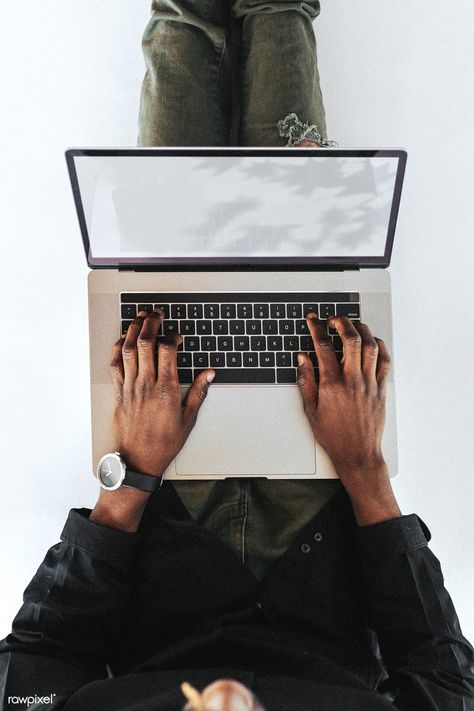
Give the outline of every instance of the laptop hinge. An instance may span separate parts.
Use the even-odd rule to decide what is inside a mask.
[[[214,272],[233,271],[303,271],[307,272],[312,271],[337,272],[341,272],[349,270],[360,270],[359,265],[352,265],[348,264],[340,265],[313,265],[303,264],[299,265],[277,264],[225,265],[195,265],[124,265],[118,266],[118,271],[151,272],[155,271],[168,272],[184,272],[189,271],[193,272],[206,271]]]

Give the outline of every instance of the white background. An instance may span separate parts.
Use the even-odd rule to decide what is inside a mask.
[[[56,542],[70,506],[93,506],[97,488],[91,474],[86,286],[87,272],[62,151],[69,146],[129,146],[135,144],[139,93],[144,68],[140,47],[141,34],[149,15],[148,3],[113,0],[25,0],[8,4],[0,29],[1,104],[0,129],[1,310],[3,331],[1,349],[1,570],[3,575],[0,636],[7,633],[25,587],[49,546]],[[474,639],[474,613],[472,593],[473,486],[472,475],[473,407],[473,217],[472,58],[471,46],[474,28],[472,0],[399,0],[388,4],[374,0],[332,0],[324,3],[316,28],[330,137],[347,147],[404,147],[410,153],[391,273],[393,282],[400,473],[394,485],[404,513],[417,512],[432,528],[432,548],[440,559],[465,635]]]

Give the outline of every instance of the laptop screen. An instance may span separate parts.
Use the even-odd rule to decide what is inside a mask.
[[[111,151],[68,151],[68,162],[87,255],[90,266],[192,264],[333,264],[342,263],[387,265],[389,260],[406,157],[403,151],[360,151],[285,149],[143,149]]]

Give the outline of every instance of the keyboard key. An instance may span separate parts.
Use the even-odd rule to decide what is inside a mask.
[[[203,315],[203,306],[200,304],[196,304],[192,303],[194,304],[188,304],[188,318],[191,319],[202,319]]]
[[[300,349],[303,351],[314,351],[315,349],[313,340],[311,336],[301,336],[300,339]]]
[[[285,335],[294,334],[294,321],[290,320],[281,320],[279,323],[279,333]]]
[[[285,304],[275,303],[277,304],[271,304],[270,307],[270,314],[272,319],[278,319],[285,318],[286,314]]]
[[[243,356],[243,363],[244,367],[258,367],[259,363],[258,362],[258,357],[257,353],[244,353]]]
[[[231,320],[229,324],[229,331],[231,334],[240,335],[245,334],[245,321],[241,320]]]
[[[268,304],[254,304],[254,318],[257,319],[265,319],[269,317],[269,308]]]
[[[305,318],[307,314],[312,312],[313,314],[314,312],[317,317],[318,315],[318,304],[316,303],[307,303],[303,304],[303,315]]]
[[[248,303],[242,303],[237,305],[237,318],[242,319],[251,319],[253,316],[253,312],[252,305]]]
[[[209,353],[196,352],[194,353],[193,354],[193,363],[194,367],[204,368],[208,367],[209,361]]]
[[[275,383],[275,369],[261,368],[215,368],[216,375],[212,383],[251,383],[249,384],[271,383]],[[195,370],[194,372],[195,378],[201,371]]]
[[[187,368],[192,366],[192,358],[190,353],[182,352],[181,352],[177,354],[177,364],[178,368]]]
[[[335,336],[334,338],[333,336],[333,345],[335,350],[338,351],[342,351],[343,349],[343,344],[342,340],[339,336]]]
[[[228,367],[232,368],[236,368],[241,367],[242,363],[242,354],[237,352],[226,353],[226,363]]]
[[[359,319],[360,317],[359,304],[337,304],[337,316],[345,316],[351,319]]]
[[[269,353],[268,352],[264,352],[259,354],[260,362],[260,366],[263,367],[274,367],[275,365],[275,355],[273,352]]]
[[[289,368],[292,364],[292,354],[287,352],[277,352],[276,355],[276,365],[281,368]]]
[[[261,334],[261,321],[259,320],[247,320],[246,323],[246,333],[250,335],[257,335]]]
[[[247,336],[238,336],[234,338],[234,346],[237,351],[247,351],[250,349],[249,342],[249,337]]]
[[[262,326],[263,324],[263,333],[266,334],[277,334],[278,332],[278,321],[274,320],[264,320]]]
[[[203,320],[201,321],[197,321],[196,326],[196,330],[197,334],[208,335],[212,334],[212,322],[208,320]]]
[[[165,320],[163,323],[163,331],[164,335],[166,335],[172,332],[174,332],[178,333],[179,331],[179,326],[178,321],[171,320],[167,321]]]
[[[131,320],[135,318],[136,314],[137,313],[135,304],[122,304],[121,307],[121,315],[122,319],[129,319]]]
[[[251,350],[256,351],[262,351],[266,350],[266,338],[263,336],[254,336],[250,338],[251,346]]]
[[[193,380],[192,375],[192,370],[190,369],[180,369],[179,367],[177,371],[178,375],[178,379],[180,384],[188,384],[192,383]]]
[[[167,304],[154,304],[154,308],[160,308],[163,312],[165,320],[170,318],[170,306]]]
[[[174,319],[186,319],[186,305],[184,304],[172,304],[171,307],[171,317]]]
[[[147,313],[151,313],[153,310],[153,304],[147,303],[145,304],[139,304],[138,307],[138,312],[142,311],[146,311]]]
[[[316,353],[313,351],[312,351],[308,353],[308,354],[314,367],[316,368],[318,367],[318,363]]]
[[[235,319],[236,315],[236,305],[234,304],[222,304],[221,307],[221,318],[224,319]]]
[[[332,327],[328,327],[328,333],[331,335],[337,335],[338,333],[337,329],[336,329]]]
[[[215,352],[210,354],[210,366],[214,368],[220,368],[225,366],[225,353],[219,352]]]
[[[277,383],[296,383],[296,370],[293,368],[282,369],[284,368],[278,368],[276,372],[277,372]]]
[[[218,350],[221,351],[232,351],[233,349],[233,340],[231,336],[227,337],[219,337],[218,340]]]
[[[287,336],[285,337],[284,338],[284,350],[287,351],[298,351],[300,350],[300,346],[299,337],[297,336]]]
[[[296,318],[300,319],[302,316],[302,309],[301,304],[288,304],[287,307],[287,318],[289,319]]]
[[[274,351],[277,350],[282,350],[282,337],[280,336],[277,336],[273,337],[268,337],[267,340],[267,346],[268,350]]]
[[[219,305],[217,304],[205,304],[204,307],[204,317],[207,319],[218,319],[219,317]]]
[[[222,334],[220,335],[228,334],[228,321],[220,320],[216,320],[214,321],[213,322],[213,333],[217,335]]]
[[[195,336],[186,336],[188,337],[184,337],[184,350],[187,351],[198,351],[200,350],[199,337]]]
[[[330,317],[335,315],[335,305],[331,303],[332,304],[320,304],[320,318],[322,319],[326,319]]]
[[[183,335],[194,335],[195,333],[195,322],[191,320],[181,320],[179,326],[179,333]]]
[[[297,320],[295,323],[295,329],[296,333],[301,335],[308,334],[309,330],[307,325],[306,320]]]
[[[122,334],[127,332],[128,329],[132,322],[131,320],[126,320],[128,321],[122,321],[121,324]]]
[[[201,338],[201,349],[204,351],[215,351],[216,349],[216,337],[212,336],[208,337],[205,336]]]

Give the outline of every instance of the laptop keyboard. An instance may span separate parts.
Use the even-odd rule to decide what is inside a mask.
[[[313,312],[323,321],[334,315],[346,316],[355,321],[360,320],[360,298],[357,292],[269,293],[217,293],[190,292],[186,293],[121,293],[121,333],[126,332],[132,320],[140,310],[151,312],[155,306],[164,311],[164,320],[157,338],[157,344],[173,331],[182,334],[183,340],[178,349],[177,359],[179,382],[187,385],[204,369],[211,367],[216,371],[215,383],[296,383],[297,351],[308,352],[315,368],[317,363],[314,347],[305,319],[306,314]],[[335,329],[328,326],[328,332],[332,337],[337,359],[342,359],[342,342]]]

